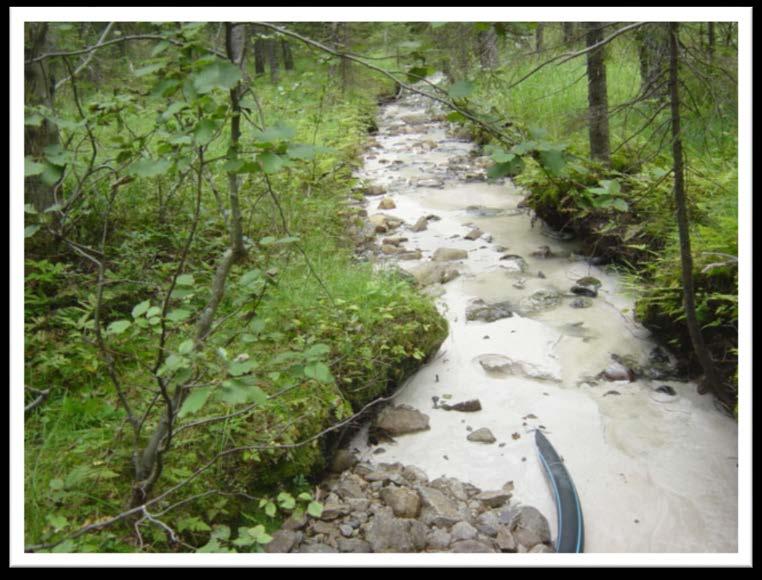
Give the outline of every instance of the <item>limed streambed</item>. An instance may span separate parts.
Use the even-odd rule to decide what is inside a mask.
[[[536,453],[533,429],[542,429],[565,461],[583,505],[587,552],[737,552],[737,429],[735,421],[716,409],[710,396],[697,395],[695,383],[681,381],[669,371],[668,357],[631,315],[634,301],[618,276],[576,258],[574,242],[562,241],[521,207],[522,194],[510,181],[491,183],[484,179],[485,158],[473,157],[474,144],[448,135],[446,124],[433,120],[437,112],[419,95],[403,93],[399,99],[381,109],[378,130],[360,176],[387,192],[367,199],[367,210],[378,231],[375,244],[397,236],[377,254],[381,266],[395,264],[421,277],[422,269],[439,268],[428,287],[451,329],[437,356],[406,382],[394,398],[394,405],[408,405],[429,416],[429,429],[372,444],[364,427],[349,444],[363,461],[415,465],[432,478],[450,476],[484,489],[498,489],[507,481],[514,481],[513,501],[537,507],[549,520],[553,537],[556,533],[555,506]],[[512,315],[489,322],[467,319],[466,312],[480,298],[485,304],[506,303]],[[442,411],[440,403],[451,403],[479,399],[482,409],[474,414]],[[569,291],[583,277],[593,277],[600,283],[596,296],[578,296]],[[432,264],[432,256],[441,248],[465,250],[465,258]],[[469,441],[467,435],[485,427],[497,438],[492,444]],[[398,226],[377,214],[403,221]],[[440,273],[450,271],[442,285]]]

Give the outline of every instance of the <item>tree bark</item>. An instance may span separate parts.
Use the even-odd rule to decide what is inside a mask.
[[[41,105],[53,110],[54,102],[55,81],[50,69],[49,61],[42,61],[25,65],[25,104],[30,106]],[[59,144],[59,132],[57,126],[45,119],[37,126],[25,125],[24,134],[24,155],[38,159],[42,158],[46,147]],[[37,211],[43,211],[55,203],[53,188],[45,183],[40,176],[25,177],[25,202],[32,204]],[[27,23],[27,45],[25,49],[25,61],[35,58],[44,52],[51,52],[48,23]]]
[[[537,53],[542,52],[544,44],[544,23],[537,23],[537,26],[535,30],[535,49]]]
[[[607,165],[610,163],[610,143],[608,115],[607,82],[603,46],[587,53],[588,100],[589,106],[589,137],[591,158],[598,160]],[[592,47],[603,40],[603,34],[599,23],[585,22],[587,48]]]
[[[265,48],[266,58],[268,62],[270,71],[270,80],[274,85],[278,82],[280,77],[278,53],[275,39],[267,39],[265,42]]]
[[[564,44],[570,44],[573,42],[574,34],[574,22],[563,22],[563,40]]]
[[[484,69],[492,69],[496,67],[498,63],[497,40],[497,34],[492,26],[488,30],[479,32],[478,37],[478,48],[481,67]]]
[[[680,121],[678,35],[679,31],[677,23],[669,23],[670,52],[669,57],[669,84],[671,113],[674,190],[680,246],[681,271],[686,322],[695,354],[704,372],[704,384],[699,387],[699,392],[703,393],[710,389],[720,398],[727,401],[717,371],[706,347],[696,315],[692,259],[684,179],[684,171]]]
[[[281,43],[282,53],[284,65],[284,69],[288,71],[294,69],[294,64],[293,57],[290,45],[288,41],[282,38]]]

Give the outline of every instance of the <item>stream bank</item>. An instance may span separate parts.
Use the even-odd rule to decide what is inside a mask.
[[[406,410],[406,422],[425,421],[426,428],[396,433],[378,419],[359,430],[346,449],[371,471],[380,464],[414,467],[430,479],[452,478],[481,490],[499,490],[513,481],[511,507],[533,506],[547,517],[551,539],[558,533],[553,501],[534,447],[532,431],[540,428],[557,448],[578,489],[585,518],[586,552],[737,552],[737,425],[674,371],[674,362],[632,318],[634,301],[618,277],[584,260],[577,245],[535,220],[522,203],[524,194],[509,181],[494,183],[485,181],[486,159],[474,155],[474,145],[449,133],[433,108],[418,95],[404,93],[399,100],[384,107],[361,176],[373,185],[367,188],[368,223],[361,235],[365,256],[378,261],[379,267],[402,268],[432,295],[449,324],[449,334],[437,355],[402,386],[389,407]],[[439,550],[428,543],[422,550]]]

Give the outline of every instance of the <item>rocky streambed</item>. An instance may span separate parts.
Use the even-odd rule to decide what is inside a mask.
[[[575,483],[584,511],[586,552],[737,552],[737,425],[676,372],[670,356],[632,317],[633,299],[621,278],[581,256],[571,236],[547,228],[522,205],[523,194],[510,181],[488,182],[484,171],[490,164],[463,135],[454,134],[431,104],[418,95],[405,93],[382,109],[360,176],[365,180],[364,223],[354,231],[360,257],[402,272],[434,297],[451,330],[438,354],[404,384],[387,408],[360,429],[343,452],[353,459],[321,485],[328,512],[317,521],[289,522],[270,549],[285,551],[549,551],[557,532],[554,502],[534,445],[533,430],[541,429],[559,452]],[[528,541],[517,532],[530,518],[535,535]],[[453,517],[437,518],[440,507]]]

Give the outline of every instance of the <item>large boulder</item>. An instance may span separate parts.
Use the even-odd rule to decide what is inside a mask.
[[[551,539],[549,526],[547,520],[536,508],[529,506],[522,506],[515,511],[511,520],[510,527],[510,531],[518,543],[530,549],[539,544],[550,543]]]
[[[401,518],[414,518],[419,515],[421,507],[421,502],[419,494],[415,490],[405,487],[387,486],[381,490],[380,496],[384,503],[392,509],[395,516]]]
[[[466,307],[466,319],[470,321],[476,321],[493,322],[500,319],[511,317],[513,313],[511,304],[507,301],[489,304],[481,299],[475,299]]]
[[[429,429],[429,417],[416,409],[407,405],[400,405],[398,406],[388,406],[381,411],[375,421],[375,426],[381,429],[390,435],[395,436],[427,430]]]

